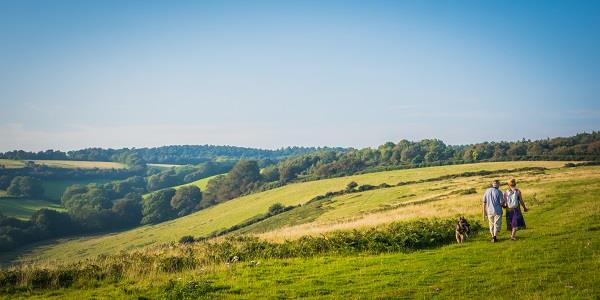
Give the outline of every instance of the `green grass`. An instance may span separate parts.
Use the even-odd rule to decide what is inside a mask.
[[[202,191],[206,190],[207,185],[210,180],[221,175],[215,175],[213,176],[207,177],[202,179],[178,186],[174,187],[176,189],[183,186],[191,186],[189,185],[197,186]]]
[[[61,198],[64,191],[68,186],[75,184],[84,184],[95,183],[102,184],[112,181],[105,179],[87,179],[83,180],[44,180],[42,184],[44,188],[44,197],[38,198],[16,198],[8,197],[5,191],[0,190],[0,212],[5,215],[15,217],[22,219],[28,219],[36,211],[42,208],[49,208],[58,210],[62,210],[60,203]]]
[[[437,298],[450,299],[462,298],[535,299],[597,299],[600,295],[600,206],[596,198],[600,192],[600,167],[557,171],[549,177],[531,181],[523,186],[537,191],[536,197],[529,200],[530,212],[525,214],[528,229],[518,232],[518,241],[510,241],[504,225],[499,243],[489,243],[489,235],[484,231],[462,245],[455,244],[409,253],[397,253],[317,256],[312,258],[262,259],[258,266],[245,261],[229,265],[222,264],[174,273],[162,273],[151,277],[140,274],[140,278],[97,282],[84,286],[50,291],[32,292],[25,291],[12,295],[16,298],[127,299],[142,297],[158,299],[173,297],[175,291],[184,292],[196,298],[213,299],[279,299],[283,298],[336,299],[348,298],[357,299]]]
[[[37,164],[60,168],[76,168],[89,169],[93,168],[108,169],[122,169],[127,167],[124,164],[115,162],[88,161],[57,160],[16,160],[0,159],[0,165],[3,165],[7,168],[21,168],[25,166],[25,161],[31,161]]]
[[[191,186],[189,185],[197,186],[201,191],[205,190],[207,185],[210,180],[220,175],[215,175],[213,176],[212,176],[201,179],[188,183],[176,186],[170,187],[168,188],[172,188],[177,189],[184,186]],[[155,192],[151,192],[143,195],[143,198],[146,199],[151,195],[156,192],[155,190]]]
[[[149,167],[151,167],[161,170],[171,169],[170,168],[183,166],[184,165],[174,164],[164,164],[152,163],[148,163],[147,166]]]
[[[42,199],[33,199],[25,198],[27,199],[15,198],[6,198],[2,197],[4,198],[0,198],[0,212],[6,216],[10,216],[15,217],[21,219],[28,219],[36,211],[43,208],[49,208],[57,210],[63,210],[60,204]]]
[[[79,184],[86,185],[92,183],[102,184],[107,183],[113,181],[109,179],[85,179],[83,180],[44,180],[42,184],[44,188],[44,195],[49,199],[54,200],[60,202],[63,193],[69,185]]]
[[[32,247],[27,253],[16,255],[21,259],[53,259],[70,261],[141,247],[158,243],[174,241],[185,235],[201,236],[209,234],[217,230],[225,229],[258,215],[266,212],[271,205],[278,202],[287,205],[296,205],[304,203],[316,196],[327,192],[343,189],[349,181],[355,181],[361,184],[371,184],[376,185],[384,182],[393,183],[438,177],[442,175],[463,173],[470,171],[508,169],[537,166],[555,168],[563,166],[565,162],[510,162],[486,163],[436,167],[382,172],[308,182],[292,184],[279,188],[238,198],[206,209],[184,217],[154,225],[144,226],[118,233],[67,239],[63,239],[51,244]],[[472,200],[480,196],[470,195]],[[477,201],[471,206],[476,207]]]

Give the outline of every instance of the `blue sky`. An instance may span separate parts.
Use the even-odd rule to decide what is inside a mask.
[[[600,129],[600,1],[191,1],[0,1],[0,151],[55,149],[67,150],[88,147],[138,147],[177,144],[224,144],[269,148],[293,145],[366,147],[403,139],[439,138],[451,144],[561,136]]]

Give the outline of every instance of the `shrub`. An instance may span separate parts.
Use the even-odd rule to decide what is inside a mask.
[[[36,269],[38,270],[33,270],[30,275],[30,283],[31,287],[40,289],[41,288],[47,288],[51,286],[52,282],[52,277],[50,272],[46,269]]]
[[[348,183],[346,187],[346,191],[349,192],[354,190],[358,185],[355,181],[352,181]]]
[[[184,235],[186,236],[182,236],[179,240],[179,243],[182,244],[190,244],[194,242],[195,240],[193,236],[189,235]]]
[[[72,285],[77,276],[77,274],[74,270],[70,269],[60,269],[55,272],[54,277],[54,285],[58,287],[64,288],[68,287]]]
[[[190,257],[170,256],[161,259],[159,263],[159,271],[166,272],[170,273],[182,271],[184,269],[189,269],[193,268],[197,265],[195,260]]]
[[[221,290],[229,289],[228,286],[215,285],[209,281],[194,281],[183,283],[175,282],[171,280],[163,287],[163,297],[168,300],[175,299],[179,300],[188,299],[195,299],[206,298],[208,294]]]
[[[271,205],[268,210],[268,214],[271,215],[275,215],[284,211],[285,211],[286,208],[283,204],[279,203],[274,203],[276,204]]]
[[[364,185],[362,185],[358,187],[358,191],[363,192],[361,191],[366,191],[376,189],[376,187],[372,185],[366,184]]]

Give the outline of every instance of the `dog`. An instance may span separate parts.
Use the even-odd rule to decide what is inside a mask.
[[[469,237],[470,229],[470,225],[466,219],[462,216],[461,216],[458,221],[458,222],[455,227],[455,235],[457,243],[462,243]]]

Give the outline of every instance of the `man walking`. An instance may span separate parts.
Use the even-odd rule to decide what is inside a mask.
[[[502,207],[504,204],[504,200],[503,193],[499,189],[500,184],[498,180],[494,180],[491,187],[486,190],[482,200],[483,208],[483,212],[484,220],[486,216],[489,224],[489,229],[492,236],[492,242],[497,242],[497,235],[501,228],[502,220],[502,216],[503,212]]]

